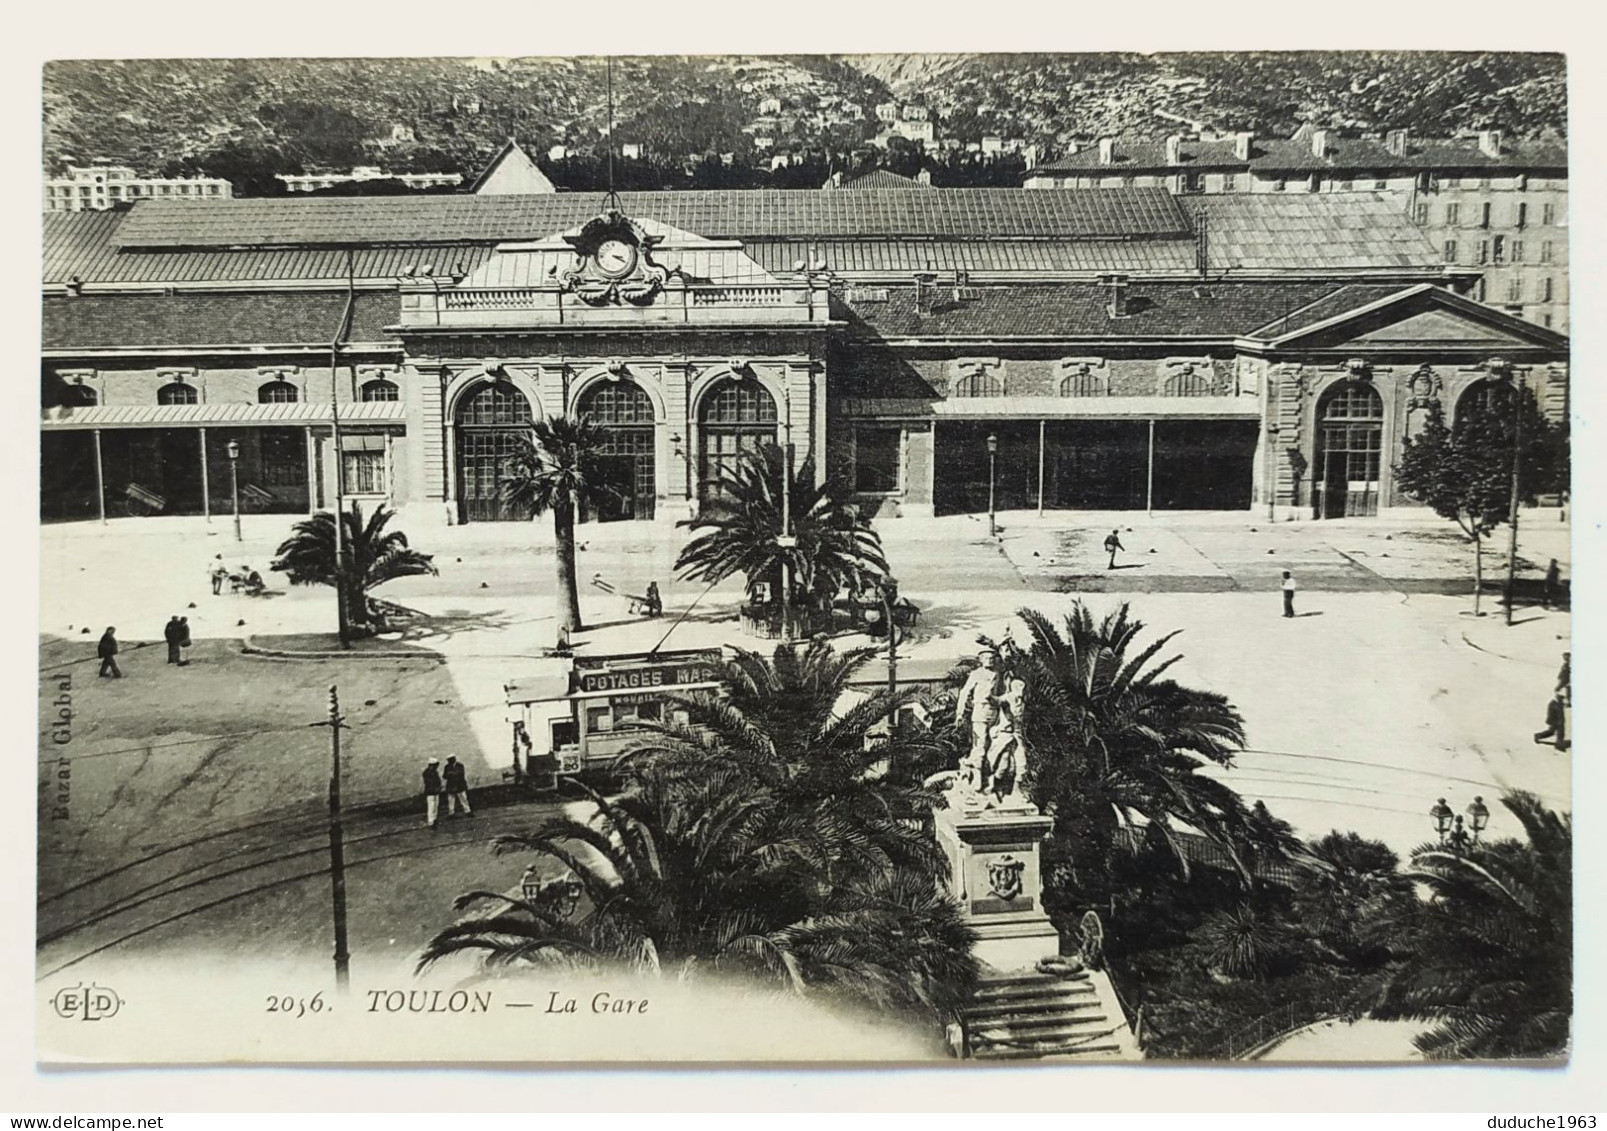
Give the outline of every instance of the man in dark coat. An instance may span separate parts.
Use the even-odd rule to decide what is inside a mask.
[[[187,649],[192,645],[191,632],[187,616],[180,616],[179,621],[179,644],[181,649]],[[182,651],[179,662],[180,666],[187,666],[189,661]]]
[[[1109,553],[1108,569],[1114,569],[1117,552],[1125,549],[1120,540],[1118,530],[1114,529],[1104,541],[1104,547]]]
[[[467,792],[466,769],[455,757],[449,756],[443,768],[444,790],[448,814],[454,814],[460,811],[469,816],[473,815]]]
[[[119,669],[115,659],[119,649],[114,627],[108,627],[98,643],[97,652],[101,662],[98,674],[101,678],[109,675],[114,678],[122,678],[122,674]]]
[[[438,826],[440,798],[443,786],[442,779],[439,769],[439,759],[430,757],[422,775],[426,809],[426,825],[434,830]]]
[[[174,614],[164,628],[164,637],[167,647],[167,664],[179,664],[181,660],[181,641],[183,633],[183,629],[178,616]]]

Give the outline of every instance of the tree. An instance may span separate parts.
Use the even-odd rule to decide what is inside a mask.
[[[598,501],[607,494],[600,458],[604,432],[588,417],[559,416],[538,421],[532,427],[529,438],[521,440],[515,452],[504,461],[499,490],[506,503],[531,509],[532,518],[551,511],[555,536],[559,627],[563,634],[582,629],[575,569],[575,524],[577,509],[585,503]]]
[[[1566,441],[1561,429],[1543,417],[1529,389],[1495,386],[1506,391],[1488,396],[1465,394],[1459,404],[1455,426],[1447,426],[1440,402],[1431,402],[1421,432],[1404,440],[1401,460],[1394,469],[1397,487],[1457,525],[1475,549],[1474,610],[1478,615],[1483,584],[1482,549],[1484,539],[1510,517],[1513,500],[1514,452],[1521,427],[1519,466],[1520,501],[1531,506],[1540,494],[1556,490],[1566,483]]]
[[[1366,839],[1353,832],[1343,833],[1336,830],[1309,844],[1304,855],[1296,859],[1304,875],[1293,894],[1295,916],[1316,945],[1350,962],[1375,964],[1388,958],[1389,933],[1382,925],[1413,897],[1411,884],[1399,871],[1399,858],[1382,842]]]
[[[737,767],[709,765],[691,774],[682,766],[650,761],[635,768],[630,791],[615,800],[592,793],[593,819],[556,818],[531,834],[498,837],[496,852],[529,852],[555,861],[575,876],[585,891],[585,906],[577,916],[566,916],[550,904],[477,890],[457,899],[459,910],[491,909],[440,930],[419,959],[420,970],[454,953],[479,952],[488,967],[552,964],[628,967],[687,979],[700,973],[745,975],[805,994],[824,992],[863,1006],[951,1019],[972,988],[979,970],[970,952],[976,938],[956,907],[925,875],[894,869],[853,874],[832,885],[819,882],[829,864],[808,815],[799,813]]]
[[[400,577],[438,574],[431,557],[410,547],[405,533],[385,530],[395,513],[380,504],[365,522],[360,504],[354,501],[341,516],[344,539],[343,570],[336,571],[335,517],[329,512],[319,512],[295,524],[289,537],[277,548],[277,558],[269,569],[285,573],[292,584],[320,584],[339,588],[348,620],[354,625],[371,627],[376,621],[365,595],[386,582]]]
[[[1527,840],[1496,841],[1464,857],[1429,845],[1415,853],[1404,877],[1427,887],[1430,896],[1395,915],[1394,926],[1404,960],[1389,975],[1373,1014],[1382,1019],[1432,1020],[1436,1026],[1416,1039],[1417,1047],[1432,1059],[1538,1058],[1558,1055],[1567,1047],[1572,1006],[1572,853],[1570,817],[1550,810],[1533,794],[1514,792],[1502,802],[1522,826]]]
[[[1111,860],[1123,827],[1133,829],[1141,817],[1148,836],[1161,838],[1170,847],[1185,877],[1189,868],[1188,851],[1177,833],[1191,829],[1220,845],[1245,879],[1249,874],[1244,859],[1251,826],[1241,798],[1228,785],[1200,771],[1209,766],[1229,767],[1246,740],[1242,717],[1224,696],[1162,678],[1182,655],[1151,663],[1178,633],[1168,633],[1129,656],[1129,650],[1144,627],[1124,603],[1098,623],[1087,606],[1077,601],[1059,629],[1046,617],[1030,608],[1019,611],[1031,634],[1031,648],[1005,661],[1027,683],[1026,734],[1032,799],[1057,820],[1052,846],[1066,859],[1078,894],[1085,903],[1098,903],[1108,895]],[[1264,830],[1278,844],[1277,829]]]
[[[698,516],[680,523],[698,533],[682,549],[675,566],[686,578],[715,584],[739,573],[745,576],[748,601],[758,606],[761,585],[770,587],[769,609],[776,609],[783,598],[783,577],[790,571],[789,605],[827,609],[845,587],[856,594],[871,588],[889,571],[879,539],[868,518],[848,500],[837,482],[816,483],[813,456],[795,471],[788,469],[781,447],[771,443],[742,455],[733,465],[722,468],[712,481]],[[790,491],[789,521],[783,526],[783,491]],[[784,545],[781,536],[790,531],[792,542]]]

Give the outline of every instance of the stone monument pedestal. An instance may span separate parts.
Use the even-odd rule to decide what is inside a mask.
[[[972,799],[954,790],[948,796],[949,806],[934,812],[936,837],[949,862],[949,889],[979,937],[975,956],[998,972],[1030,969],[1041,959],[1059,955],[1060,939],[1043,908],[1040,844],[1054,823],[1029,803],[990,809],[968,804]]]

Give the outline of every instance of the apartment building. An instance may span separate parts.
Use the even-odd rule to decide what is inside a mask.
[[[147,199],[225,199],[233,196],[231,183],[221,178],[156,178],[139,176],[132,167],[104,165],[82,167],[69,165],[65,176],[44,181],[44,212],[104,210],[121,203]]]

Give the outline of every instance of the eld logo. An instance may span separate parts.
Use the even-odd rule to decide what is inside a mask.
[[[115,1016],[122,1003],[116,992],[109,988],[93,984],[86,986],[81,984],[58,991],[51,1001],[60,1018],[71,1020],[98,1021]]]

